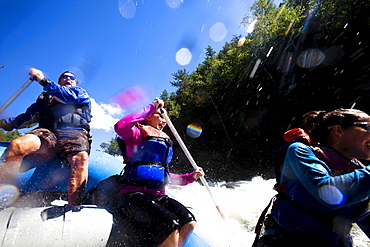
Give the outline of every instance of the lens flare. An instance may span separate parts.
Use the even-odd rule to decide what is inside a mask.
[[[189,64],[192,58],[192,54],[190,50],[187,48],[181,48],[176,54],[176,62],[182,66],[187,65]]]
[[[127,109],[129,108],[147,101],[148,97],[147,92],[146,94],[145,90],[138,86],[137,86],[126,89],[125,91],[124,91],[116,95],[112,100],[113,102],[118,104],[123,109]]]
[[[17,201],[20,196],[20,192],[19,192],[18,188],[12,185],[0,185],[0,207],[3,208],[7,207],[11,205]]]
[[[167,5],[172,8],[175,9],[179,8],[181,5],[182,4],[184,3],[184,0],[166,0]]]
[[[293,63],[293,53],[291,52],[287,52],[282,56],[280,58],[278,69],[280,71],[283,73],[288,73]]]
[[[249,24],[247,29],[247,33],[252,33],[254,30],[254,28],[257,22],[257,19],[254,20]]]
[[[246,41],[246,37],[242,36],[244,37],[241,37],[238,41],[237,45],[238,47],[242,46],[245,42]]]
[[[187,126],[187,134],[192,138],[197,138],[201,135],[202,131],[202,129],[199,125],[195,124],[192,123]]]
[[[227,30],[224,24],[220,22],[216,22],[210,29],[209,32],[209,36],[214,42],[218,42],[222,41],[225,37],[227,33]]]
[[[342,204],[344,200],[344,196],[339,189],[333,186],[329,185],[325,185],[319,189],[319,195],[322,200],[329,204],[334,205],[340,205]]]
[[[196,89],[195,94],[194,104],[199,107],[203,106],[204,104],[208,102],[210,98],[209,93],[209,91],[204,87],[199,87],[201,88]]]
[[[122,16],[127,19],[133,18],[135,16],[136,12],[136,7],[135,3],[131,0],[119,0],[118,3],[119,11]]]
[[[305,68],[311,68],[319,65],[323,63],[326,57],[326,56],[321,50],[315,49],[307,49],[298,55],[297,59],[297,63],[300,67]]]

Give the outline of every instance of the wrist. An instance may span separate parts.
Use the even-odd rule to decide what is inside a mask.
[[[42,78],[44,79],[40,80],[39,84],[43,86],[44,88],[50,81],[48,79]]]

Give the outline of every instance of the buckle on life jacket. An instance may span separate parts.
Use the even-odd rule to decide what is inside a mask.
[[[169,164],[171,161],[173,155],[173,151],[171,146],[169,145],[168,140],[158,137],[146,137],[148,138],[144,138],[144,140],[142,144],[138,147],[138,150],[133,153],[131,158],[131,162],[135,163],[138,162],[146,162]]]
[[[164,182],[165,172],[166,171],[165,167],[157,165],[140,165],[136,167],[136,170],[137,174],[140,178],[145,179],[152,180],[160,182]]]
[[[125,174],[124,172],[123,178],[126,184],[129,184],[137,186],[153,188],[164,188],[165,185],[169,183],[169,178],[167,166],[168,165],[160,163],[152,162],[133,162],[126,165],[125,170]]]

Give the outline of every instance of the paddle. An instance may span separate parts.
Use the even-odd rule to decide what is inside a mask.
[[[32,83],[33,79],[30,78],[13,94],[0,108],[0,115],[17,97]]]
[[[183,151],[194,169],[198,169],[198,167],[196,163],[185,145],[174,126],[168,116],[165,109],[161,108],[161,112],[173,134],[180,145]],[[207,182],[204,177],[200,177],[200,180],[207,190],[214,203],[216,208],[220,214],[223,219],[225,220],[225,217],[220,208],[216,202],[211,192]]]

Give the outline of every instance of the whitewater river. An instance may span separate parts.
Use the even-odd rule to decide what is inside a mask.
[[[255,177],[252,181],[242,181],[231,183],[222,183],[210,186],[211,193],[215,201],[213,201],[206,188],[197,183],[193,183],[186,186],[171,186],[168,191],[184,204],[192,208],[197,212],[196,215],[198,221],[198,225],[212,230],[214,246],[230,246],[234,247],[243,246],[251,246],[255,237],[254,230],[257,221],[262,211],[267,205],[270,199],[275,193],[272,189],[275,182],[273,179],[265,180],[259,177]],[[354,239],[354,246],[361,247],[370,246],[370,242],[366,236],[355,226],[352,232]],[[225,217],[224,221],[219,213],[216,209],[216,203],[220,208]]]

